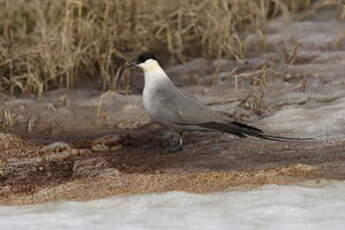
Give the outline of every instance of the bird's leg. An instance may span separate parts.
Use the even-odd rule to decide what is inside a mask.
[[[168,147],[162,152],[163,154],[172,153],[178,152],[183,150],[183,133],[181,132],[179,133],[175,133],[171,135],[170,134],[169,141],[169,147]]]

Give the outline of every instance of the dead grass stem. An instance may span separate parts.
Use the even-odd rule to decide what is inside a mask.
[[[139,52],[145,50],[159,51],[162,56],[172,57],[181,62],[197,57],[217,58],[222,57],[238,59],[245,57],[247,48],[242,38],[241,32],[245,30],[248,25],[263,26],[268,18],[281,14],[303,10],[310,7],[312,1],[286,0],[171,0],[162,1],[158,0],[64,0],[56,1],[34,0],[17,0],[15,5],[12,0],[0,0],[0,88],[4,92],[42,95],[46,90],[62,87],[74,87],[81,84],[82,80],[86,78],[93,78],[105,89],[126,89],[129,81],[120,79],[124,70],[118,68],[124,65],[126,59]]]

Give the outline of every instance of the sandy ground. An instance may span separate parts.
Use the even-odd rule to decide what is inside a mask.
[[[186,135],[184,151],[175,154],[165,155],[159,154],[166,144],[166,131],[152,122],[143,109],[140,94],[142,87],[142,74],[133,72],[131,76],[131,92],[129,96],[116,92],[102,92],[94,89],[54,90],[40,98],[5,97],[0,104],[0,121],[3,131],[0,135],[0,204],[28,204],[59,200],[88,200],[119,194],[128,194],[171,191],[175,190],[202,193],[234,189],[247,189],[266,184],[294,184],[303,182],[311,186],[317,186],[328,181],[345,179],[345,155],[344,151],[345,121],[345,43],[341,36],[344,32],[344,23],[335,20],[334,14],[324,11],[319,18],[313,16],[303,21],[292,22],[281,19],[268,24],[265,38],[250,34],[247,38],[253,52],[252,57],[242,61],[197,59],[183,65],[171,66],[167,70],[175,83],[213,108],[227,112],[236,119],[259,127],[274,135],[312,137],[316,139],[305,141],[275,142],[258,140],[253,138],[239,139],[222,133],[191,133]]]

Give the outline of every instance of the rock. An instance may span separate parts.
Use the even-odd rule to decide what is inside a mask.
[[[309,99],[309,97],[307,93],[299,92],[292,92],[288,94],[281,94],[275,95],[271,97],[270,96],[266,96],[266,103],[273,104],[276,106],[298,105],[301,105],[306,103]]]
[[[73,154],[69,151],[63,151],[61,152],[53,153],[49,153],[40,155],[40,156],[43,160],[50,161],[63,160],[71,156]]]
[[[210,61],[203,59],[199,58],[184,64],[175,66],[170,68],[166,70],[167,73],[170,77],[173,82],[178,86],[184,86],[194,84],[198,82],[198,78],[207,76],[215,71],[215,68]]]
[[[108,135],[106,136],[105,136],[98,138],[92,142],[92,147],[91,147],[93,151],[115,151],[121,148],[122,148],[121,142],[122,138],[120,135]]]
[[[99,152],[103,151],[107,151],[109,150],[108,146],[107,146],[104,144],[93,144],[91,148],[92,148],[93,151]]]
[[[345,101],[338,101],[338,103],[334,103],[330,105],[312,109],[306,109],[298,107],[291,107],[278,111],[273,115],[262,120],[262,122],[272,130],[278,130],[282,133],[290,133],[295,136],[302,137],[313,137],[318,139],[323,138],[335,138],[337,139],[345,137]]]
[[[114,170],[118,170],[114,168],[113,169],[111,163],[102,157],[95,157],[93,158],[92,158],[80,160],[75,161],[73,168],[73,176],[78,177],[82,176],[86,177],[95,176],[105,173],[105,174],[114,174]],[[112,172],[110,173],[110,168]]]
[[[74,154],[78,154],[78,151],[74,149],[71,148],[67,143],[63,142],[56,142],[42,147],[39,152],[39,156],[43,159],[48,161],[61,160],[65,159],[69,157]]]
[[[68,150],[70,150],[72,149],[67,143],[63,142],[57,142],[50,144],[42,147],[40,150],[41,153],[56,152],[60,152]]]
[[[69,102],[67,95],[64,95],[60,97],[53,103],[53,106],[56,108],[61,107],[65,107],[69,106],[70,103]]]
[[[149,123],[151,120],[147,114],[144,110],[142,103],[142,96],[131,95],[125,96],[112,91],[109,91],[101,95],[99,99],[99,104],[97,110],[97,115],[99,120],[103,120],[106,125],[113,127],[118,127],[122,129],[134,129]]]
[[[312,51],[321,50],[319,51],[327,50],[334,45],[337,40],[338,33],[343,26],[343,24],[334,20],[323,22],[313,21],[295,22],[291,23],[286,21],[285,22],[283,18],[274,20],[268,24],[268,28],[273,32],[268,35],[265,35],[264,42],[271,48],[278,50],[285,48],[288,50],[292,50],[298,42],[300,44],[303,50],[307,50]],[[254,48],[258,47],[258,43],[263,39],[255,34],[250,34],[252,35],[247,36],[247,41],[250,46]]]
[[[214,61],[213,60],[212,64],[217,72],[231,72],[239,63],[237,61],[231,60],[222,59],[218,59]]]

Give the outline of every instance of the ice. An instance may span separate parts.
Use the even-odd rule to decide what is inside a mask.
[[[159,194],[151,194],[128,196],[118,196],[105,199],[85,202],[74,202],[70,201],[50,203],[39,205],[17,206],[0,206],[0,223],[1,229],[12,230],[20,229],[33,230],[62,229],[89,230],[100,229],[104,230],[117,229],[224,229],[313,229],[343,229],[345,222],[345,183],[338,183],[319,188],[310,188],[299,186],[285,186],[271,185],[248,191],[233,191],[208,194],[193,194],[182,192],[171,192]]]

